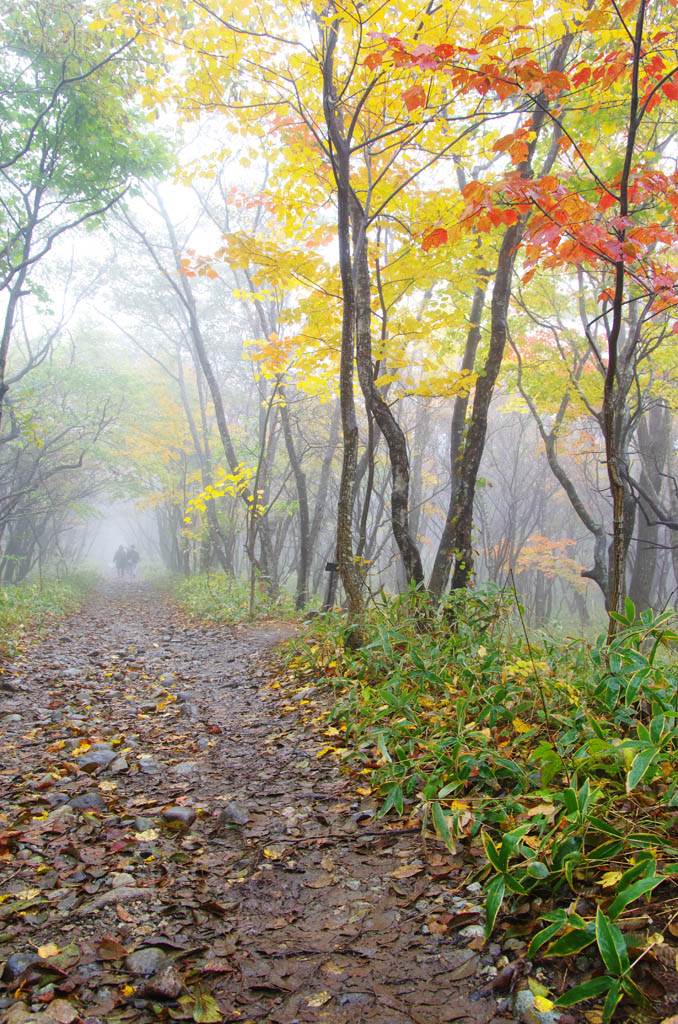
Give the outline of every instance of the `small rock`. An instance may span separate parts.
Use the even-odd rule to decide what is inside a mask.
[[[139,759],[138,764],[140,770],[146,774],[156,774],[160,773],[161,769],[160,765],[159,765],[150,758],[144,757]]]
[[[26,1024],[36,1019],[26,1003],[20,1001],[13,1004],[3,1019],[6,1024]]]
[[[44,820],[50,824],[57,822],[64,822],[75,821],[75,814],[69,803],[63,803],[48,814],[48,818]]]
[[[220,825],[230,824],[243,825],[247,823],[250,819],[250,815],[246,806],[236,802],[230,802],[224,806],[219,814],[218,821]]]
[[[482,884],[479,882],[474,882],[469,884],[465,887],[466,891],[474,895],[479,895],[482,891]]]
[[[516,1018],[523,1024],[557,1024],[561,1015],[561,1011],[557,1010],[540,1011],[535,1008],[535,997],[529,989],[521,989],[514,994],[513,1001],[513,1012]]]
[[[104,747],[97,749],[93,747],[78,757],[77,763],[81,770],[91,774],[101,769],[107,768],[116,758],[116,754],[109,748]]]
[[[119,773],[128,770],[129,766],[127,761],[125,757],[121,755],[115,758],[115,759],[112,763],[111,761],[110,770],[113,773]]]
[[[156,711],[156,701],[146,701],[138,705],[139,712],[144,713],[151,713]]]
[[[6,716],[5,721],[8,722],[22,722],[22,715],[18,714],[19,713],[15,713]]]
[[[3,982],[9,983],[17,979],[26,969],[35,964],[40,962],[40,958],[35,952],[19,952],[10,955],[7,960],[1,976]]]
[[[134,829],[138,832],[145,832],[155,827],[157,819],[146,816],[137,816],[134,820]]]
[[[183,990],[183,981],[172,964],[168,964],[155,972],[140,990],[140,995],[150,998],[159,998],[171,1000],[177,999]]]
[[[166,823],[185,827],[189,828],[196,819],[196,813],[193,808],[185,806],[171,806],[163,810],[162,815]]]
[[[198,770],[199,766],[197,761],[186,761],[174,765],[172,769],[175,774],[180,775],[186,775]]]
[[[67,794],[60,791],[57,791],[46,794],[45,798],[51,807],[57,807],[69,802],[69,798]]]
[[[129,971],[135,975],[144,976],[149,976],[162,969],[167,965],[168,957],[164,950],[158,947],[146,947],[129,954],[125,959],[125,963]]]
[[[483,925],[477,924],[470,924],[460,930],[459,934],[462,938],[471,940],[474,939],[484,939],[485,935],[485,930]]]
[[[123,886],[132,887],[135,885],[135,880],[133,876],[127,872],[114,872],[110,877],[110,884],[113,889],[119,888]]]
[[[81,916],[87,916],[94,909],[124,901],[139,899],[148,899],[148,889],[124,886],[120,886],[107,892],[102,893],[98,895],[89,903],[80,908],[79,912]]]
[[[107,810],[107,803],[100,793],[92,791],[84,793],[79,796],[74,798],[69,801],[70,805],[73,809],[92,809],[102,811]]]

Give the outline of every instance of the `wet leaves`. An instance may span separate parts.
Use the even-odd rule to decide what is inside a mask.
[[[450,993],[472,1021],[498,1020],[495,1000],[471,1002],[486,966],[459,934],[463,922],[477,921],[481,909],[454,892],[466,877],[430,832],[424,857],[419,832],[374,821],[375,804],[368,787],[339,774],[336,750],[317,756],[335,736],[322,708],[265,675],[257,660],[280,635],[276,626],[231,635],[183,623],[140,587],[126,589],[113,604],[106,594],[88,612],[25,650],[12,667],[14,693],[0,700],[0,715],[10,700],[15,722],[5,717],[0,752],[0,784],[7,795],[0,824],[0,872],[5,883],[0,901],[0,963],[5,962],[0,1011],[19,1021],[48,1011],[58,1024],[89,1019],[119,1022],[311,1021],[321,1018],[329,1022],[414,1020],[425,994],[427,1024],[445,1020]]]

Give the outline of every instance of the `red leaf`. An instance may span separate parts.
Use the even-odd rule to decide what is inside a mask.
[[[678,100],[678,82],[671,80],[666,82],[662,86],[662,90],[667,97],[672,100]]]
[[[368,55],[365,60],[365,64],[370,70],[374,70],[381,65],[383,58],[383,52],[376,52]]]
[[[422,247],[425,252],[428,252],[431,248],[435,248],[447,242],[448,238],[448,233],[446,229],[439,227],[437,227],[427,234],[422,241]]]
[[[598,209],[602,211],[609,209],[617,203],[617,200],[614,195],[606,192],[602,196],[598,204]]]
[[[421,85],[415,85],[401,94],[401,95],[409,112],[419,107],[426,107],[426,93]]]

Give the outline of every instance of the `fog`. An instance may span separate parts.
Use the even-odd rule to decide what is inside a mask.
[[[446,250],[447,228],[424,236],[419,216],[437,223],[441,187],[457,175],[444,146],[431,173],[422,171],[407,194],[396,187],[385,217],[354,224],[351,245],[364,236],[353,359],[340,359],[347,297],[337,254],[337,181],[304,150],[314,140],[294,138],[297,156],[242,133],[222,149],[228,114],[216,112],[192,122],[188,144],[175,117],[165,109],[157,126],[128,121],[126,130],[145,141],[144,159],[107,170],[96,190],[73,174],[73,196],[54,193],[30,239],[35,255],[24,259],[8,244],[1,267],[7,365],[0,393],[0,584],[7,586],[47,573],[89,567],[110,578],[117,547],[137,546],[141,573],[254,575],[261,593],[291,596],[299,608],[323,601],[327,562],[334,562],[341,542],[345,583],[352,576],[367,599],[428,586],[437,598],[452,587],[515,586],[532,623],[585,627],[602,619],[614,569],[613,547],[623,540],[624,584],[639,609],[673,604],[678,580],[676,427],[666,312],[628,315],[620,334],[630,368],[616,401],[614,434],[621,481],[614,496],[603,413],[607,321],[598,312],[609,268],[564,266],[536,277],[518,260],[507,304],[507,332],[485,411],[477,408],[497,336],[491,267],[499,268],[503,228],[484,236],[480,271],[474,234]],[[23,187],[19,173],[4,182],[4,209]],[[357,178],[353,190],[367,205],[369,189]],[[34,134],[47,118],[38,114]]]

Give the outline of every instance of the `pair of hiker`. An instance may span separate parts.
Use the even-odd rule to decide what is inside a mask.
[[[130,547],[126,548],[122,545],[119,546],[114,555],[113,560],[116,567],[118,577],[122,577],[127,573],[132,577],[136,577],[136,571],[140,556],[135,545],[133,543]]]

